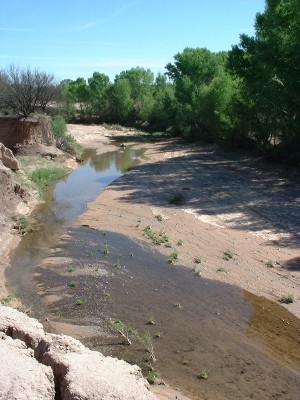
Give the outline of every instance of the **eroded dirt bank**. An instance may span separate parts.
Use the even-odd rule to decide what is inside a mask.
[[[169,235],[171,244],[178,250],[178,262],[188,268],[195,268],[195,257],[201,258],[200,270],[203,277],[233,284],[249,291],[277,302],[284,295],[292,294],[297,301],[285,306],[299,318],[300,310],[298,301],[300,294],[299,264],[300,260],[299,245],[300,208],[299,183],[288,177],[289,172],[274,171],[274,166],[265,164],[255,165],[259,161],[240,156],[239,160],[233,159],[230,155],[217,153],[215,149],[192,145],[184,145],[170,139],[152,143],[144,143],[134,145],[146,148],[146,158],[138,167],[113,183],[93,202],[89,204],[86,212],[78,218],[78,225],[87,225],[94,228],[122,233],[130,237],[150,242],[142,230],[149,224],[154,231],[163,230]],[[107,148],[110,138],[122,135],[132,136],[133,132],[109,131],[98,126],[85,127],[69,124],[69,131],[83,146],[97,148],[100,153]],[[157,245],[156,250],[169,257],[172,249]]]

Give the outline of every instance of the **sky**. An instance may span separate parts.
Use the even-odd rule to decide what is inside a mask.
[[[188,47],[193,48],[204,47],[214,52],[230,50],[232,45],[239,44],[239,34],[254,35],[254,25],[256,12],[264,12],[265,0],[42,0],[0,0],[1,11],[0,32],[0,69],[4,69],[13,64],[21,68],[30,68],[54,74],[58,82],[64,79],[88,78],[96,71],[108,75],[112,81],[117,73],[136,67],[149,68],[156,74],[165,71],[165,64],[174,61],[174,56]]]

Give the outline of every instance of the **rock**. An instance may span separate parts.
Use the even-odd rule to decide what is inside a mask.
[[[0,143],[0,159],[5,167],[6,167],[14,171],[16,171],[20,169],[20,165],[18,161],[14,156],[11,150],[5,147],[3,143]]]
[[[32,350],[27,348],[25,344],[19,340],[15,340],[3,334],[0,338],[0,357],[1,361],[0,376],[0,400],[26,400],[30,399],[35,400],[54,400],[55,396],[55,388],[53,372],[51,368],[36,362]]]
[[[26,368],[23,374],[17,367],[24,362],[24,357],[30,358],[36,369],[42,369],[36,374],[41,381],[39,390],[43,389],[45,393],[42,398],[39,391],[25,398],[33,399],[52,399],[51,385],[50,366],[56,386],[56,396],[63,400],[147,400],[154,400],[158,398],[149,391],[149,383],[143,378],[139,367],[130,365],[123,361],[110,357],[105,357],[101,353],[88,349],[77,340],[68,336],[45,333],[41,324],[36,320],[16,310],[0,305],[0,330],[4,339],[0,345],[4,342],[12,344],[12,350],[8,347],[2,352],[0,346],[0,358],[4,351],[9,358],[16,358],[15,362],[6,362],[4,371],[0,371],[0,393],[2,385],[9,388],[10,393],[17,393],[18,389],[22,393],[21,385],[36,387],[30,383],[31,376],[25,371],[30,371],[31,367]],[[2,399],[22,399],[26,397],[11,397],[7,396]]]

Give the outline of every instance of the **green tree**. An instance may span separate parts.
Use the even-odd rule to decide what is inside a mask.
[[[110,113],[112,121],[117,122],[124,123],[128,122],[131,112],[132,112],[133,102],[131,95],[131,87],[129,81],[126,79],[118,79],[110,89],[109,93]]]
[[[238,87],[234,79],[227,73],[225,69],[227,53],[214,53],[204,48],[195,48],[197,49],[186,48],[183,52],[176,55],[174,64],[169,63],[166,67],[168,76],[174,81],[175,87],[175,100],[172,105],[175,127],[178,132],[189,137],[199,138],[209,141],[216,140],[224,135],[225,130],[229,129],[233,122],[228,114],[231,107],[232,99]]]
[[[108,92],[111,85],[110,81],[108,76],[102,73],[98,72],[94,72],[92,77],[88,79],[88,84],[90,93],[92,112],[103,122],[107,118],[108,114],[109,107],[108,98]]]
[[[264,12],[256,15],[255,30],[255,37],[250,37],[243,34],[240,39],[240,43],[232,48],[229,59],[229,67],[232,72],[241,79],[242,95],[239,107],[240,119],[247,119],[248,131],[258,142],[265,146],[271,143],[278,144],[284,148],[300,151],[300,9],[299,0],[267,0]]]

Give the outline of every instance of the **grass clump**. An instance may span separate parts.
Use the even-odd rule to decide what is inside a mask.
[[[286,294],[288,295],[283,295],[279,300],[280,303],[286,304],[290,304],[295,302],[295,299],[293,295],[291,294]]]
[[[207,379],[208,377],[208,373],[206,369],[204,369],[198,374],[197,378],[198,376],[198,379]]]
[[[77,282],[72,280],[72,281],[69,282],[68,286],[72,288],[76,288],[77,286]]]
[[[156,322],[154,317],[152,316],[150,317],[149,318],[146,323],[148,325],[156,325]]]
[[[77,305],[75,306],[80,306],[84,304],[84,300],[80,298],[77,299],[75,304]]]
[[[0,303],[3,305],[7,305],[12,301],[16,299],[17,298],[13,295],[7,295],[7,296],[0,298]]]
[[[154,384],[157,377],[158,377],[158,373],[155,371],[149,371],[146,378],[149,384]]]
[[[155,215],[155,218],[159,221],[161,222],[163,219],[162,215],[158,214],[159,215]]]
[[[169,200],[169,202],[170,204],[181,205],[185,202],[185,198],[184,198],[183,194],[179,193],[177,193],[173,195]]]
[[[54,116],[52,120],[52,129],[57,145],[58,148],[69,153],[78,157],[82,154],[82,150],[81,146],[77,142],[72,135],[68,134],[67,133],[67,127],[65,119],[61,116]]]
[[[192,261],[196,264],[201,264],[202,262],[202,261],[201,257],[197,256],[193,258],[195,259]]]
[[[225,250],[227,251],[224,251],[223,255],[223,259],[227,261],[231,260],[231,258],[232,260],[234,256],[234,252],[230,250]]]
[[[174,263],[178,258],[179,253],[178,252],[177,250],[173,250],[173,251],[168,259],[168,263],[173,264],[174,264]]]
[[[144,231],[145,235],[151,239],[154,244],[159,245],[166,243],[169,241],[169,238],[165,231],[160,231],[158,232],[154,231],[149,225],[145,227],[143,231]]]
[[[14,228],[18,230],[19,233],[23,235],[29,233],[33,231],[33,228],[29,221],[28,217],[20,213],[16,213],[11,217],[14,222]]]
[[[60,167],[56,166],[58,167],[40,168],[37,169],[32,172],[31,177],[32,180],[36,185],[39,194],[43,199],[44,195],[44,192],[46,188],[49,184],[58,180],[67,174],[68,172],[67,168],[63,167]]]

